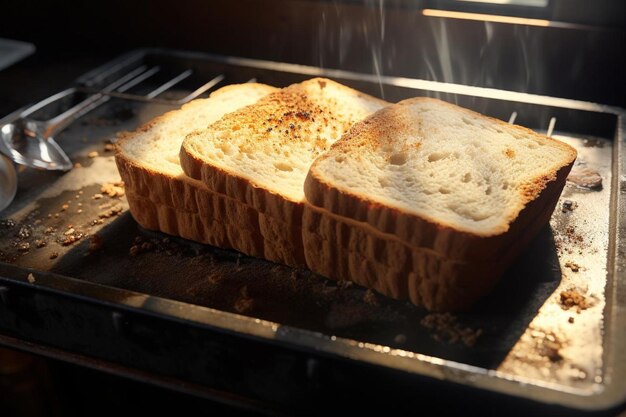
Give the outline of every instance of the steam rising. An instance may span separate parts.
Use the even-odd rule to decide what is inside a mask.
[[[397,3],[397,0],[366,0],[361,4],[355,5],[347,4],[340,0],[334,0],[332,12],[323,11],[318,27],[317,40],[317,64],[321,67],[329,66],[330,63],[336,63],[338,69],[344,69],[357,67],[377,75],[379,80],[379,94],[384,100],[385,92],[380,78],[384,71],[383,51],[388,58],[386,67],[390,67],[393,63],[393,59],[390,55],[395,55],[395,48],[384,48],[386,25],[386,9],[390,4]],[[362,45],[369,51],[354,50]],[[366,62],[354,62],[355,56],[361,61],[366,57]]]
[[[365,0],[357,1],[335,0],[323,9],[317,25],[316,44],[314,50],[314,61],[319,67],[342,69],[373,74],[379,77],[379,95],[385,99],[385,90],[380,78],[383,75],[392,75],[473,86],[500,88],[505,84],[509,90],[524,91],[540,91],[545,84],[544,71],[540,68],[541,62],[536,59],[546,47],[540,43],[543,38],[534,36],[528,26],[479,21],[470,22],[452,18],[425,16],[418,4],[410,5],[404,0]],[[433,92],[429,95],[454,102],[458,96]]]

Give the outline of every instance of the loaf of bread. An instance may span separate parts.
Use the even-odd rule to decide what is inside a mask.
[[[394,298],[405,299],[433,311],[465,310],[488,292],[549,219],[577,153],[571,147],[544,136],[434,99],[416,98],[392,105],[326,79],[313,79],[278,90],[255,83],[222,88],[205,100],[198,100],[158,118],[135,132],[123,136],[115,159],[126,186],[132,214],[141,226],[290,265],[303,265],[327,278],[349,280]]]

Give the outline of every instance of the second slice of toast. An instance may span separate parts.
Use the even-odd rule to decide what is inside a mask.
[[[284,88],[269,95],[254,104],[229,114],[206,129],[196,131],[185,138],[180,154],[180,162],[185,172],[189,177],[203,181],[210,190],[230,196],[256,209],[261,213],[283,220],[288,224],[301,225],[304,198],[303,185],[310,166],[314,159],[325,151],[355,123],[383,107],[388,103],[327,79],[316,78]]]

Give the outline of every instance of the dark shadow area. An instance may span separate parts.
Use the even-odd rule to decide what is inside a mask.
[[[419,323],[428,313],[406,302],[393,300],[373,294],[358,286],[331,281],[303,269],[296,269],[249,257],[236,252],[203,245],[139,228],[127,212],[97,232],[103,244],[99,250],[90,253],[88,240],[81,242],[60,257],[51,271],[94,283],[263,319],[289,326],[407,350],[487,368],[496,367],[523,333],[539,308],[559,284],[560,272],[551,233],[547,228],[506,275],[493,293],[470,312],[456,315],[461,325],[484,331],[475,346],[469,347],[460,342],[435,341],[432,332]],[[132,248],[146,244],[152,248],[134,255]]]

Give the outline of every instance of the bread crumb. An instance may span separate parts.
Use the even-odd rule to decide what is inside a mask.
[[[464,326],[458,323],[457,317],[449,313],[430,313],[423,318],[420,322],[422,326],[434,332],[432,336],[435,340],[452,344],[459,342],[459,341],[469,347],[473,347],[482,333],[482,329],[475,330]]]
[[[81,164],[77,162],[77,163],[74,164],[74,168],[82,168],[82,164]]]
[[[49,258],[51,259],[55,259],[59,256],[58,252],[52,252]]]
[[[234,305],[234,308],[236,312],[241,314],[249,312],[254,308],[254,300],[250,298],[247,298],[243,297],[238,299],[237,299]]]
[[[103,198],[104,197],[103,194],[97,193],[92,196],[93,201],[94,200],[98,200]]]
[[[91,151],[93,152],[89,152],[87,156],[90,158],[95,158],[99,156],[99,153],[96,151]]]
[[[46,246],[47,244],[48,243],[44,240],[42,239],[38,239],[34,241],[37,248],[42,248]]]
[[[110,152],[115,151],[115,145],[114,145],[110,143],[106,143],[104,146],[104,150],[107,152]]]
[[[68,204],[64,204],[61,206],[61,210],[59,211],[64,211],[68,209],[69,207],[69,205]]]
[[[99,216],[101,219],[113,217],[113,216],[118,215],[123,211],[123,208],[121,204],[118,204],[100,213]]]
[[[141,249],[140,246],[134,245],[130,247],[129,251],[129,255],[133,257],[134,257],[141,253]]]
[[[363,297],[363,301],[370,305],[377,306],[381,305],[376,294],[373,290],[369,289],[365,292],[365,293]]]
[[[560,293],[560,300],[561,306],[564,310],[568,310],[569,308],[576,307],[577,314],[591,306],[587,300],[585,296],[575,289],[571,290],[567,290]]]
[[[31,273],[29,273],[27,278],[28,282],[32,284],[35,283],[36,280],[33,274]]]
[[[571,200],[565,200],[563,203],[562,208],[562,212],[570,212],[577,208],[578,206],[579,205],[575,202]]]
[[[124,184],[121,180],[120,182],[108,183],[103,184],[101,188],[101,193],[106,195],[112,198],[116,197],[120,197],[125,195]]]
[[[574,323],[575,319],[574,321],[574,317],[569,317],[568,319],[568,323],[570,323],[570,324]]]
[[[28,252],[30,249],[30,244],[27,242],[22,242],[17,245],[17,247],[18,251],[23,252]]]
[[[578,272],[580,268],[579,265],[573,262],[569,262],[569,261],[565,263],[565,267],[566,267],[573,271],[574,272]]]
[[[93,234],[90,238],[88,249],[88,253],[93,253],[101,249],[103,245],[103,241],[101,237],[97,234]]]
[[[67,231],[65,234],[65,238],[60,243],[64,246],[68,246],[73,244],[81,239],[85,236],[85,234],[81,232],[75,232],[75,231],[71,234],[67,234]]]

